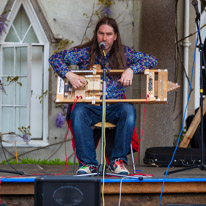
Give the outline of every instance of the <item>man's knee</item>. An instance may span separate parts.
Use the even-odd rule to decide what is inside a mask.
[[[124,104],[122,108],[122,111],[131,116],[137,117],[136,116],[136,110],[134,106],[134,105],[127,103],[128,104]]]
[[[136,120],[136,110],[134,106],[134,105],[127,103],[128,104],[123,104],[122,109],[121,111],[125,118],[128,123],[131,122],[129,123],[134,124]]]
[[[82,105],[76,105],[73,110],[71,114],[71,120],[80,119],[82,119],[85,115],[85,107]]]

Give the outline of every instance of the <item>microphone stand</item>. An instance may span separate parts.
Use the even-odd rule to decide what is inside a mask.
[[[104,159],[105,136],[105,128],[106,112],[106,101],[105,103],[106,95],[106,72],[107,70],[105,64],[106,66],[106,54],[104,50],[105,49],[102,49],[103,55],[103,59],[100,64],[103,70],[103,87],[102,92],[103,90],[102,99],[102,120],[101,137],[101,157],[100,164],[98,168],[98,173],[102,176],[105,169],[104,164],[105,164]]]
[[[24,172],[22,171],[18,171],[14,168],[12,167],[15,171],[6,170],[0,169],[0,172],[5,173],[9,173],[21,175],[24,175]],[[2,135],[0,132],[0,137],[1,147],[5,157],[6,157],[5,153],[2,143]],[[9,160],[8,162],[7,157],[6,159],[9,165]]]
[[[203,45],[201,37],[200,32],[198,32],[199,38],[199,45],[198,45],[200,56],[200,92],[200,101],[201,125],[200,123],[201,131],[201,164],[199,165],[193,165],[189,167],[168,172],[168,175],[174,173],[175,173],[192,169],[197,168],[201,169],[206,171],[206,167],[204,163],[205,161],[204,151],[205,149],[203,127],[204,129],[203,118],[203,78],[202,71],[205,67],[205,60],[203,64],[203,51],[204,45]],[[200,16],[197,5],[198,4],[197,1],[193,0],[193,2],[192,3],[195,8],[196,12],[196,17],[195,19],[197,30],[199,30],[200,18]]]

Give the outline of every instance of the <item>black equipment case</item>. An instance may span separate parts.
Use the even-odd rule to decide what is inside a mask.
[[[165,167],[163,166],[168,166],[169,162],[170,163],[175,147],[153,147],[146,149],[145,154],[143,161],[145,165],[156,166]],[[197,165],[201,164],[201,149],[197,148],[182,148],[178,147],[175,154],[173,161],[171,164],[171,166],[186,166]],[[204,162],[206,159],[206,155],[204,155]]]

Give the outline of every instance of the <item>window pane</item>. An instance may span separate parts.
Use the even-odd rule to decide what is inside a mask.
[[[16,117],[15,122],[15,132],[18,134],[20,134],[19,130],[18,129],[18,128],[23,126],[26,127],[29,125],[26,125],[26,118],[27,120],[26,111],[26,107],[18,107],[16,108],[15,117]]]
[[[38,39],[34,31],[33,27],[31,27],[25,38],[23,42],[26,43],[39,43]]]
[[[14,108],[10,107],[2,107],[2,133],[14,132],[13,126],[13,122],[12,121],[14,118]]]
[[[16,50],[16,75],[26,75],[27,73],[27,47],[17,47]]]
[[[42,137],[43,123],[42,117],[43,109],[43,103],[40,103],[39,99],[38,97],[42,95],[43,81],[43,47],[41,46],[32,46],[32,59],[31,78],[31,88],[32,92],[31,101],[31,125],[32,125],[31,129],[31,133],[33,138],[40,137]]]
[[[14,31],[13,27],[11,27],[5,40],[5,42],[19,42],[19,40],[15,32]]]
[[[22,5],[13,23],[14,26],[21,40],[22,40],[24,36],[30,25],[30,22],[26,13]]]
[[[21,81],[22,85],[21,87],[19,84],[16,84],[16,105],[23,105],[25,106],[27,102],[27,77],[20,77],[19,80],[20,83]]]
[[[2,95],[2,104],[5,105],[13,105],[15,100],[14,98],[15,96],[15,90],[14,83],[12,83],[7,86],[5,86],[6,94],[3,92]],[[4,79],[2,81],[4,85],[5,85],[9,84],[6,82],[6,78],[2,78]]]
[[[3,75],[14,75],[14,48],[3,48]]]

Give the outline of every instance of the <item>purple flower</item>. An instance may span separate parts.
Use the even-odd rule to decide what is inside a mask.
[[[0,17],[0,34],[1,36],[4,30],[5,32],[5,22],[7,21],[6,18],[7,17],[1,16]]]
[[[105,7],[104,9],[104,13],[106,16],[110,16],[111,15],[111,11],[109,7]]]
[[[28,143],[30,140],[31,133],[30,132],[30,126],[27,127],[27,128],[23,126],[21,127],[18,128],[18,129],[22,134],[22,138],[24,142]]]
[[[28,143],[30,140],[30,135],[26,133],[27,134],[24,133],[22,137],[24,142]]]
[[[56,119],[56,127],[61,128],[62,128],[63,124],[64,124],[65,120],[66,117],[61,114],[63,113],[59,113]]]

